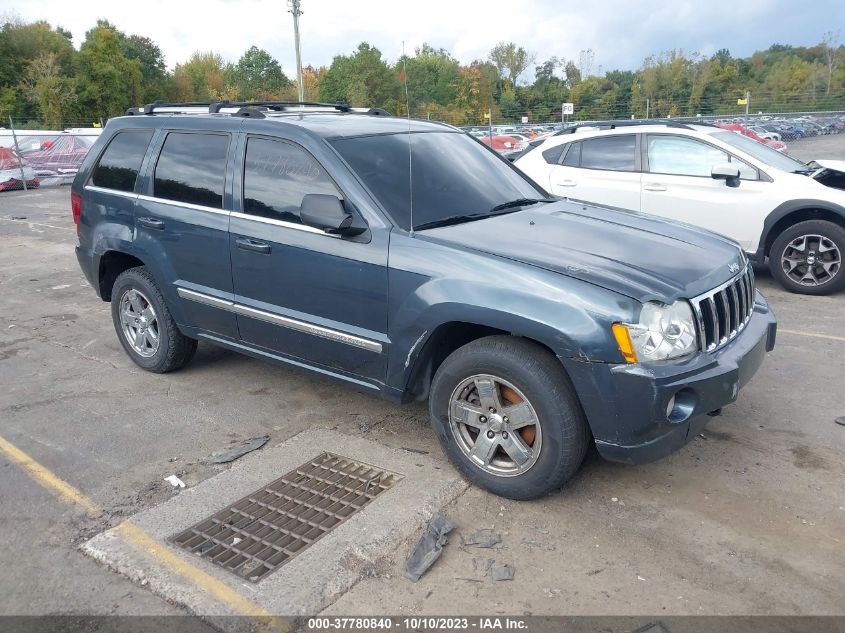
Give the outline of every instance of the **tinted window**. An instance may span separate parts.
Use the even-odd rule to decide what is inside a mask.
[[[409,134],[393,134],[337,139],[332,144],[381,203],[397,225],[407,230],[410,226],[410,181],[413,181],[413,210],[415,227],[455,216],[474,214],[486,215],[497,205],[518,199],[545,197],[521,175],[495,154],[464,134],[448,132],[426,132],[410,134],[412,157],[410,162],[413,172],[409,178]]]
[[[288,143],[258,138],[250,138],[247,143],[246,160],[244,174],[244,213],[298,223],[300,207],[304,195],[317,193],[341,196],[321,166],[304,150]]]
[[[635,135],[620,135],[618,136],[606,136],[583,141],[581,151],[581,167],[606,170],[621,171],[636,171],[636,140]]]
[[[741,134],[730,131],[720,131],[712,134],[713,137],[735,148],[768,165],[787,172],[800,172],[806,170],[806,165],[767,146]]]
[[[546,162],[550,164],[558,164],[561,156],[563,152],[567,147],[564,143],[557,146],[544,151],[542,154]]]
[[[120,132],[113,137],[99,161],[92,174],[92,185],[128,192],[133,192],[139,170],[153,133],[152,129],[142,131],[134,131]]]
[[[155,168],[154,185],[154,196],[161,198],[216,208],[222,208],[222,199],[225,175],[226,158],[229,139],[228,135],[195,134],[191,133],[169,133],[166,139]]]
[[[575,167],[580,167],[581,142],[577,143],[572,143],[567,146],[569,149],[562,164],[566,166]]]

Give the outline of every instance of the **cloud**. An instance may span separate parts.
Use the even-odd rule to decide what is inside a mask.
[[[577,60],[580,49],[595,50],[595,70],[638,69],[646,56],[677,48],[708,55],[723,47],[740,57],[777,43],[809,46],[819,41],[830,26],[845,23],[845,3],[841,0],[817,0],[810,4],[779,0],[710,1],[690,0],[655,1],[597,0],[585,4],[557,0],[492,0],[478,1],[430,0],[425,3],[391,2],[374,6],[346,0],[302,0],[301,27],[303,64],[328,65],[335,54],[352,52],[360,41],[368,41],[392,61],[400,56],[403,40],[408,54],[423,42],[448,49],[464,63],[483,58],[498,41],[514,41],[537,54],[538,63],[552,56]],[[288,76],[296,75],[292,19],[283,0],[209,0],[195,1],[147,0],[143,3],[118,3],[68,2],[64,0],[30,0],[16,10],[25,20],[44,19],[72,30],[77,47],[98,18],[106,18],[124,31],[150,37],[162,48],[169,68],[186,59],[196,50],[214,50],[233,62],[253,44],[266,49],[279,60]],[[523,79],[533,79],[533,67]]]

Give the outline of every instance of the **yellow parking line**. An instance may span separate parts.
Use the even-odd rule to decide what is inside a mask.
[[[274,616],[260,606],[246,598],[232,588],[182,559],[161,545],[140,528],[127,521],[118,525],[115,529],[129,544],[155,558],[164,566],[188,579],[201,589],[228,605],[240,614],[257,619],[271,629],[286,632],[292,629],[289,623],[282,619]],[[0,452],[24,470],[41,486],[55,493],[64,501],[75,504],[94,514],[99,514],[103,511],[97,504],[71,485],[65,482],[0,435]]]
[[[818,333],[806,332],[792,330],[780,328],[778,328],[777,332],[787,334],[810,337],[845,342],[845,337],[843,337]]]

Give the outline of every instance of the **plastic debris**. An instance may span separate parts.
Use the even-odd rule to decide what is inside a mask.
[[[265,445],[270,440],[268,435],[247,439],[239,445],[225,451],[216,452],[207,458],[206,462],[214,464],[227,463],[235,460],[250,452],[258,449]]]
[[[501,581],[512,580],[514,576],[514,569],[512,565],[500,563],[493,563],[490,568],[491,576],[494,581]]]
[[[467,545],[487,549],[492,548],[502,542],[502,536],[498,533],[494,533],[489,529],[480,529],[473,533],[465,543]]]
[[[451,520],[441,514],[437,514],[431,520],[407,560],[405,568],[405,575],[414,582],[418,581],[421,577],[434,563],[440,557],[443,547],[448,541],[448,535],[456,526]]]
[[[178,488],[185,488],[186,484],[176,475],[170,475],[163,480]]]

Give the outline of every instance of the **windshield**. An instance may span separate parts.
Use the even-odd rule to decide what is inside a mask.
[[[790,172],[800,171],[804,172],[808,171],[806,165],[763,144],[739,133],[728,131],[720,131],[712,134],[712,136],[733,147],[742,151],[765,164],[780,170]]]
[[[517,200],[547,197],[495,155],[466,134],[451,132],[411,133],[414,228],[437,224],[447,218],[493,214],[500,205]],[[402,133],[337,139],[332,144],[376,197],[397,225],[406,230],[410,230],[409,135]]]

